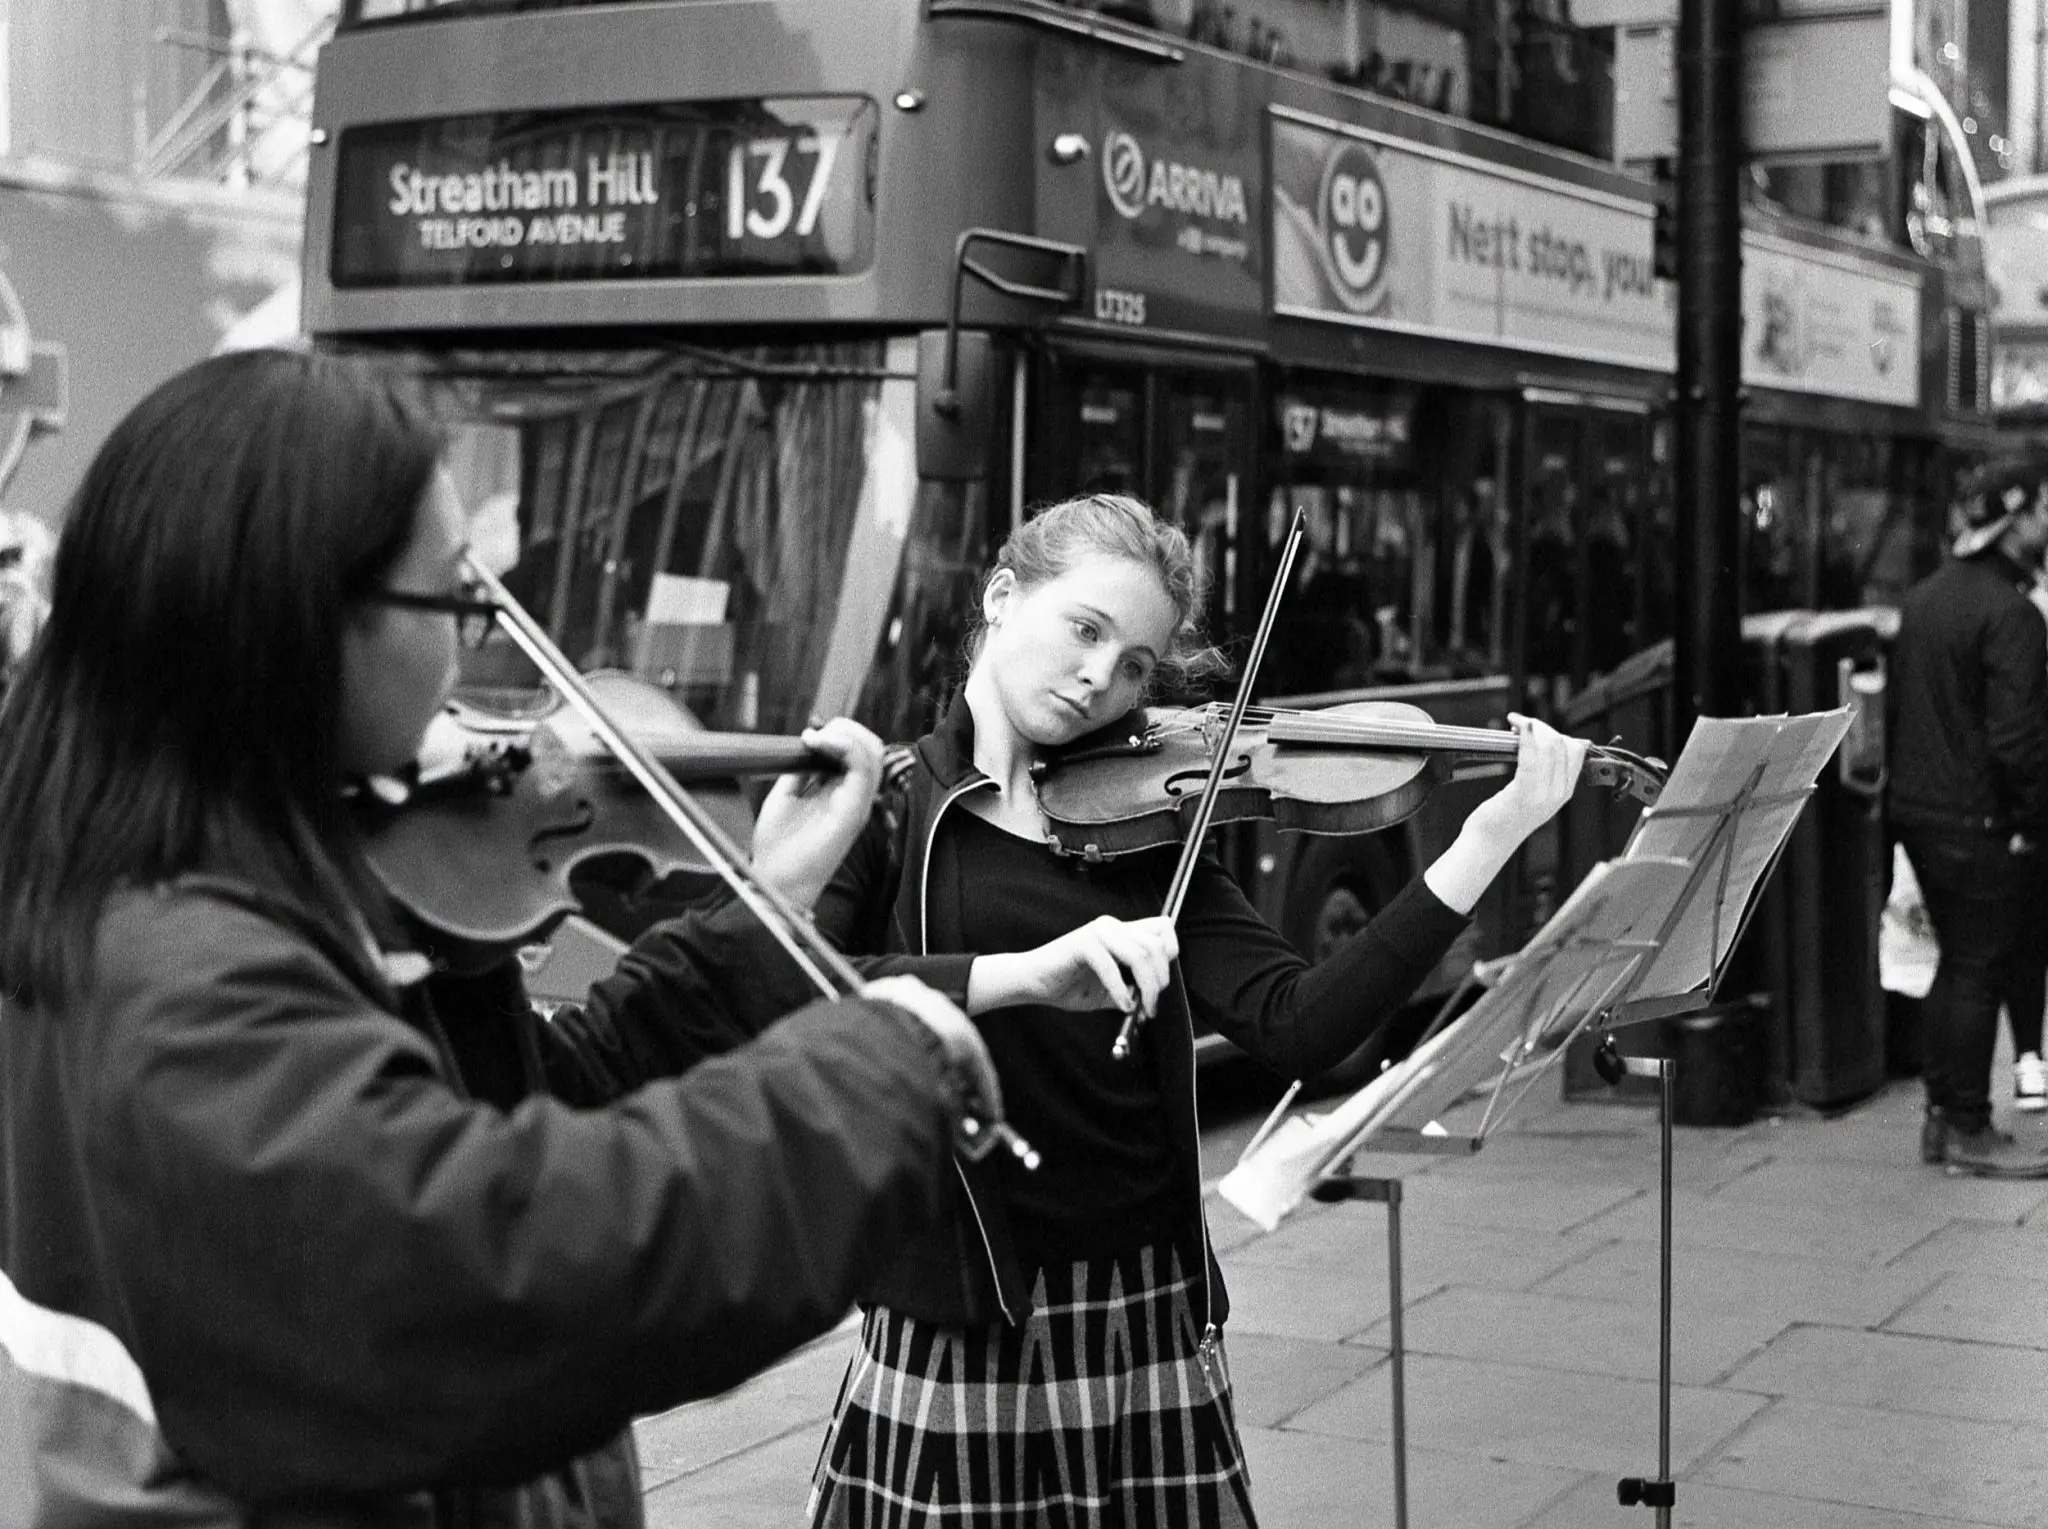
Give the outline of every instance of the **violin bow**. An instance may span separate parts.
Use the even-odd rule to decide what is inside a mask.
[[[644,743],[630,735],[610,716],[582,676],[500,579],[472,553],[464,558],[469,572],[495,607],[498,623],[571,707],[581,714],[601,743],[629,770],[717,874],[727,883],[826,999],[860,994],[866,980],[808,918],[776,888],[755,875],[748,857],[689,793],[680,786]],[[1004,1121],[985,1124],[969,1113],[959,1124],[963,1151],[976,1160],[1001,1141],[1027,1169],[1038,1166],[1038,1153]]]
[[[1165,899],[1163,916],[1176,922],[1191,881],[1212,816],[1232,746],[1241,726],[1305,529],[1306,509],[1298,504],[1241,677],[1240,684],[1218,742],[1213,747],[1212,763],[1182,843],[1180,857]],[[1140,1015],[1135,1007],[1126,1016],[1112,1047],[1112,1057],[1120,1061],[1130,1055]]]

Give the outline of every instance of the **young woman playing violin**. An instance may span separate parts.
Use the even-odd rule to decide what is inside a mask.
[[[905,1238],[867,1294],[871,1305],[813,1476],[812,1513],[816,1525],[1252,1524],[1221,1339],[1228,1300],[1207,1239],[1201,1200],[1191,1020],[1196,1015],[1286,1076],[1314,1076],[1350,1053],[1408,997],[1464,927],[1479,896],[1525,838],[1570,796],[1586,746],[1522,718],[1514,776],[1471,815],[1454,844],[1355,937],[1314,967],[1258,917],[1216,859],[1202,858],[1175,928],[1158,915],[1177,851],[1163,848],[1100,862],[1053,853],[1034,789],[1033,765],[1079,739],[1121,726],[1157,681],[1178,679],[1205,655],[1190,616],[1201,604],[1186,539],[1136,500],[1104,494],[1049,508],[1010,537],[984,587],[965,689],[937,730],[919,741],[900,830],[878,818],[819,902],[819,922],[878,972],[918,973],[975,1015],[1002,1074],[1010,1118],[1044,1156],[1036,1174],[994,1160],[963,1166],[946,1222]],[[1111,1055],[1127,1010],[1155,1013],[1126,1061]]]
[[[630,1418],[724,1388],[838,1320],[888,1248],[928,1233],[958,1120],[961,1070],[987,1090],[986,1054],[959,1010],[911,978],[803,1009],[759,1037],[759,992],[783,957],[734,906],[656,926],[581,1007],[541,1023],[524,1002],[513,961],[476,982],[429,974],[368,867],[342,796],[345,774],[389,771],[410,759],[455,679],[459,625],[487,615],[462,583],[463,517],[426,418],[365,362],[260,351],[207,361],[162,385],[117,426],[91,465],[61,533],[51,618],[0,715],[0,1410],[9,1525],[308,1522],[339,1526],[632,1526],[642,1519]],[[829,789],[773,791],[759,820],[762,876],[790,891],[817,890],[867,819],[881,749],[863,730],[839,722],[806,737],[846,767]]]

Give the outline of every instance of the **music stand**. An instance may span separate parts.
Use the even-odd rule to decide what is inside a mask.
[[[1323,1202],[1361,1198],[1388,1207],[1390,1331],[1396,1529],[1406,1529],[1405,1366],[1400,1287],[1399,1178],[1352,1175],[1337,1169],[1375,1137],[1390,1137],[1380,1151],[1474,1152],[1578,1035],[1697,1011],[1711,1002],[1728,961],[1824,764],[1846,732],[1852,714],[1845,708],[1793,718],[1700,719],[1657,804],[1645,809],[1622,859],[1597,864],[1523,951],[1501,963],[1487,992],[1455,1021],[1448,1019],[1470,984],[1443,1006],[1422,1043],[1316,1127],[1294,1118],[1277,1130],[1270,1119],[1219,1189],[1269,1231],[1303,1194]],[[1657,1078],[1660,1086],[1660,1319],[1658,1475],[1619,1482],[1620,1502],[1655,1509],[1658,1529],[1668,1529],[1675,1494],[1670,1469],[1673,1064],[1668,1059],[1619,1057],[1609,1035],[1595,1064],[1611,1083],[1630,1073]],[[1514,1039],[1500,1057],[1479,1127],[1467,1138],[1432,1129],[1436,1112],[1471,1093],[1484,1043],[1512,1028]],[[1420,1132],[1388,1130],[1395,1115],[1429,1121]],[[1307,1169],[1312,1175],[1295,1194],[1288,1176]],[[1268,1157],[1253,1168],[1254,1150],[1264,1143]],[[1705,941],[1694,937],[1704,916]]]

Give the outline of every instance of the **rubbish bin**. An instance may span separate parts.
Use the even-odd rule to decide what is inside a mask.
[[[1879,979],[1878,940],[1890,873],[1882,809],[1886,752],[1884,725],[1889,611],[1860,609],[1806,615],[1785,625],[1776,643],[1780,709],[1795,713],[1851,707],[1852,725],[1790,836],[1776,878],[1783,918],[1779,1036],[1788,1054],[1782,1060],[1792,1095],[1819,1108],[1845,1105],[1878,1089],[1886,1078],[1886,1004]]]

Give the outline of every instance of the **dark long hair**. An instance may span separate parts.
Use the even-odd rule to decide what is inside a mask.
[[[405,548],[442,449],[438,431],[408,388],[366,360],[261,350],[213,358],[170,378],[133,409],[98,451],[69,507],[53,564],[50,617],[0,709],[0,992],[54,1010],[81,998],[102,906],[113,890],[203,870],[243,878],[339,922],[358,917],[365,879],[340,800],[339,733],[342,640],[348,601],[377,583]]]

